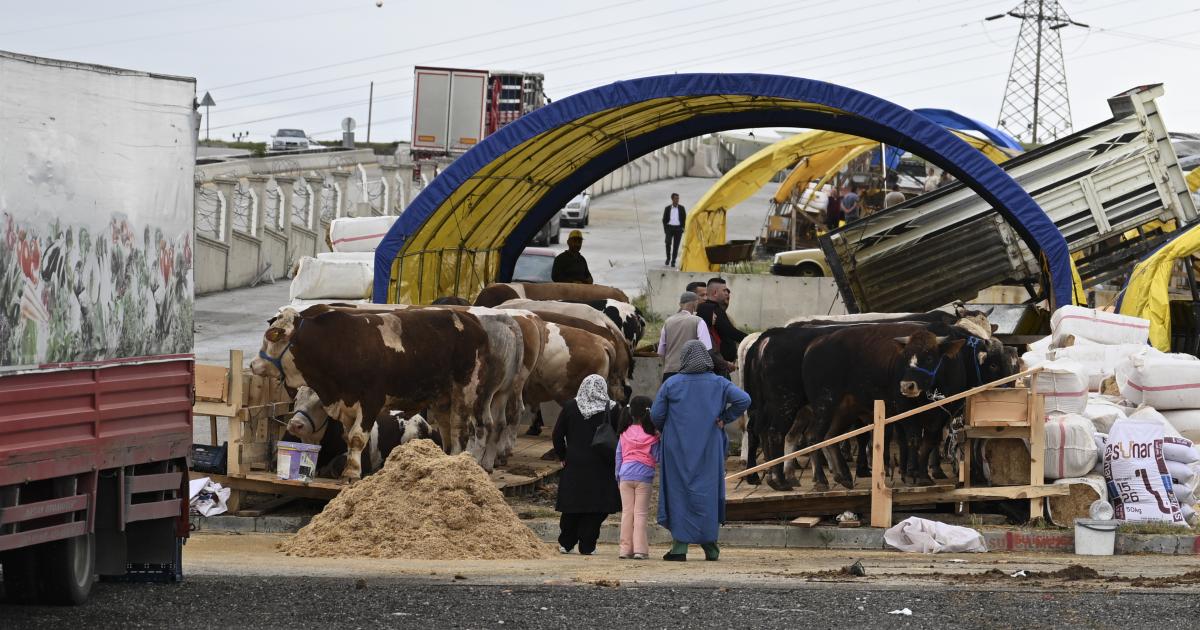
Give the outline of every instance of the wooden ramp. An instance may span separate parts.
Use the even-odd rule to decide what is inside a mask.
[[[541,456],[551,449],[551,439],[547,436],[534,437],[521,435],[506,465],[492,472],[491,480],[506,496],[518,496],[532,493],[540,484],[557,477],[561,467],[557,461],[543,460]],[[273,472],[253,471],[240,474],[224,475],[196,472],[190,474],[192,479],[210,477],[213,481],[236,491],[264,494],[275,494],[295,497],[328,500],[336,496],[343,486],[338,480],[319,478],[306,482],[279,479]]]
[[[811,479],[804,479],[798,487],[789,491],[777,491],[767,486],[765,482],[758,486],[752,486],[742,480],[726,482],[726,519],[732,521],[789,520],[802,516],[831,517],[847,510],[853,511],[865,519],[870,512],[870,478],[864,478],[857,481],[853,490],[837,486],[833,489],[822,492],[813,492]],[[940,502],[929,496],[954,489],[954,482],[947,480],[944,484],[932,486],[894,489],[895,502],[899,504],[930,504]]]

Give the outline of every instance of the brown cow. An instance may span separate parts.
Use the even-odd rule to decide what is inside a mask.
[[[543,402],[562,402],[574,398],[584,378],[592,374],[609,375],[615,354],[613,344],[603,337],[573,327],[546,322],[547,341],[540,360],[526,387],[524,399],[527,405],[539,405]],[[610,381],[610,396],[615,398],[620,386]]]
[[[476,298],[475,305],[480,306],[494,307],[512,299],[551,300],[560,300],[570,302],[588,302],[598,300],[612,299],[628,303],[629,299],[627,295],[618,289],[602,285],[567,283],[495,283],[484,288]]]
[[[415,413],[428,407],[438,411],[442,436],[450,453],[464,451],[470,438],[484,435],[492,423],[490,405],[497,379],[490,364],[488,335],[477,317],[447,309],[428,309],[358,314],[321,305],[299,312],[285,307],[266,331],[260,353],[250,364],[254,375],[279,377],[292,389],[307,385],[318,395],[330,416],[338,419],[345,429],[349,457],[341,478],[350,482],[361,477],[360,459],[369,426],[384,407]]]

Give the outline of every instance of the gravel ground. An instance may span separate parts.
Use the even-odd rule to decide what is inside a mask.
[[[959,626],[1034,628],[1074,626],[1096,628],[1189,627],[1194,620],[1196,595],[1140,592],[1075,592],[1063,590],[957,590],[953,587],[867,589],[825,585],[791,585],[787,588],[733,588],[652,586],[606,587],[592,585],[482,586],[463,581],[456,584],[430,584],[415,580],[334,578],[262,578],[225,576],[192,578],[180,585],[98,585],[87,605],[75,608],[0,607],[0,618],[6,628],[248,628],[308,629],[313,628],[497,628],[686,627],[690,628],[873,627],[941,628]],[[888,613],[905,607],[912,611],[911,617]]]

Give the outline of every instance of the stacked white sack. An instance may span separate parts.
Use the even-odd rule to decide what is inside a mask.
[[[1083,339],[1102,344],[1146,344],[1151,323],[1144,319],[1075,306],[1065,306],[1055,311],[1051,318],[1053,345],[1057,348],[1073,345],[1068,338]]]
[[[345,217],[333,219],[330,224],[329,235],[331,247],[334,252],[374,252],[391,227],[398,217],[394,216],[374,216],[372,217]]]
[[[1048,354],[1048,359],[1069,359],[1079,362],[1082,366],[1088,380],[1088,389],[1092,391],[1098,391],[1105,379],[1114,375],[1116,366],[1132,356],[1150,348],[1147,344],[1124,344],[1110,345],[1088,344],[1078,345],[1050,350]]]
[[[1089,395],[1083,415],[1093,423],[1095,431],[1106,435],[1115,422],[1128,416],[1123,407],[1110,397],[1093,393]]]
[[[374,251],[362,252],[338,252],[323,252],[317,253],[316,257],[321,260],[345,261],[346,260],[363,261],[371,263],[373,265],[375,257]]]
[[[1151,407],[1142,407],[1130,415],[1131,419],[1159,425],[1163,430],[1162,455],[1166,469],[1172,480],[1173,492],[1181,506],[1192,506],[1196,501],[1196,494],[1200,481],[1200,453],[1195,449],[1193,441],[1181,436],[1164,415]]]
[[[1188,409],[1184,410],[1166,410],[1161,413],[1180,435],[1196,443],[1200,443],[1200,409]]]
[[[1135,404],[1151,406],[1159,410],[1194,409],[1200,408],[1200,361],[1187,355],[1165,354],[1148,347],[1144,351],[1133,354],[1119,364],[1116,370],[1116,381],[1123,398]]]
[[[1080,414],[1084,412],[1088,398],[1087,380],[1083,373],[1083,366],[1076,361],[1064,359],[1045,362],[1040,366],[1042,370],[1035,375],[1036,391],[1044,396],[1046,414],[1057,412]]]
[[[1096,432],[1091,421],[1085,417],[1075,414],[1052,414],[1045,421],[1045,460],[1044,470],[1045,478],[1051,480],[1080,477],[1091,473],[1099,458],[1099,452],[1094,436]]]
[[[302,257],[299,262],[297,272],[291,283],[289,298],[293,300],[298,299],[326,299],[330,298],[351,299],[370,298],[374,277],[372,264],[364,261],[352,260],[326,260],[310,257]]]

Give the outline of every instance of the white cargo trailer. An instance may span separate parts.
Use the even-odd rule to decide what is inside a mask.
[[[421,157],[455,156],[465,152],[480,142],[484,136],[484,122],[487,94],[488,71],[479,70],[440,68],[419,66],[415,68],[414,82],[412,150]]]

